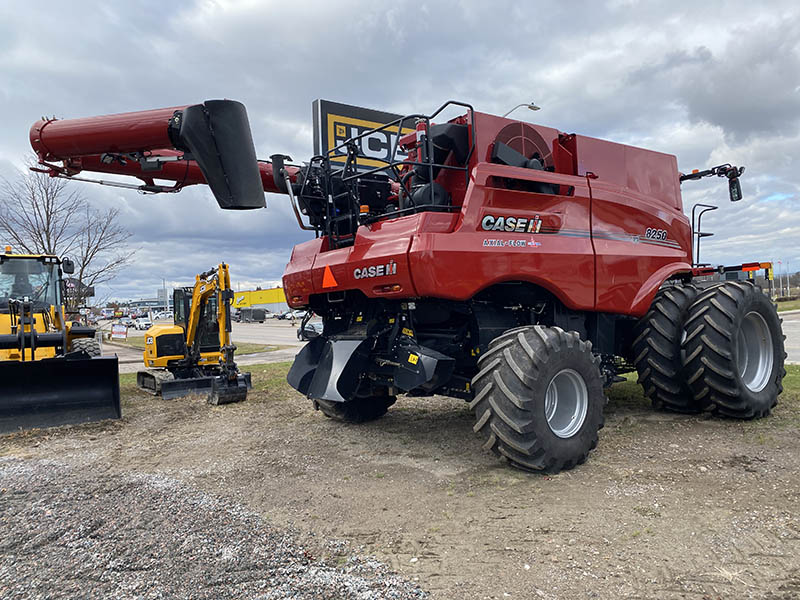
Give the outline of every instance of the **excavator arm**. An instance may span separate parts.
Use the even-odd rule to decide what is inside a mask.
[[[190,354],[197,340],[204,313],[208,306],[208,300],[222,290],[224,286],[220,284],[219,276],[224,266],[227,271],[227,266],[223,263],[217,267],[196,276],[189,313],[187,317],[186,344]],[[217,302],[218,320],[220,327],[220,338],[224,335],[224,320],[221,315],[222,311],[221,302]],[[220,339],[220,345],[224,345],[223,340]]]

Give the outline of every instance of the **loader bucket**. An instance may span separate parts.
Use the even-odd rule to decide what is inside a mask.
[[[23,429],[39,428],[121,418],[118,364],[117,357],[71,358],[57,358],[23,362],[9,361],[0,362],[0,433],[7,433]]]

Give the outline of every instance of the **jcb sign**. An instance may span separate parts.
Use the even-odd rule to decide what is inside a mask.
[[[313,102],[314,149],[315,154],[323,154],[350,139],[402,117],[403,116],[319,99]],[[356,141],[359,145],[358,168],[362,170],[382,166],[391,160],[399,161],[407,157],[399,148],[392,157],[392,151],[397,141],[398,127],[394,126],[370,134]],[[344,165],[347,152],[346,148],[340,148],[331,159]],[[414,131],[414,123],[404,123],[400,134],[405,135]]]

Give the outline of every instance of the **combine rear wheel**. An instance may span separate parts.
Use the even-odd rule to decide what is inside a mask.
[[[750,282],[726,282],[700,293],[691,307],[686,325],[686,339],[683,345],[687,380],[697,404],[703,408],[711,408],[715,414],[738,418],[765,417],[777,403],[777,396],[782,392],[785,352],[781,323],[774,306],[758,287]]]
[[[396,397],[386,393],[378,395],[358,397],[350,401],[342,403],[318,399],[313,401],[316,408],[328,417],[340,421],[354,423],[361,423],[375,420],[383,416],[396,401]]]
[[[697,413],[702,409],[694,402],[693,395],[683,376],[683,363],[680,344],[685,337],[685,325],[689,307],[697,294],[697,289],[691,285],[672,285],[659,291],[655,297],[648,313],[639,321],[634,332],[633,352],[635,365],[639,376],[639,382],[655,408],[671,410],[684,413]]]
[[[91,357],[98,357],[102,355],[100,343],[97,339],[91,338],[79,338],[72,341],[72,351],[83,351]]]
[[[603,382],[598,366],[600,360],[592,355],[590,343],[581,340],[578,334],[554,327],[529,326],[510,330],[491,342],[488,350],[479,361],[479,372],[472,380],[474,399],[470,405],[477,418],[474,430],[486,439],[484,447],[505,458],[515,467],[553,473],[568,469],[584,462],[588,454],[597,445],[598,431],[603,425]]]

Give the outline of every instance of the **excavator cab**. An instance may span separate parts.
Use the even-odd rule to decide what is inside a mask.
[[[203,327],[198,327],[198,341],[201,353],[220,353],[220,330],[218,316],[218,303],[217,296],[213,295],[207,299],[199,309],[200,313],[198,317],[203,323]],[[189,322],[192,312],[192,296],[193,288],[189,287],[175,289],[173,293],[174,319],[174,325],[180,327],[186,332],[189,326]]]

